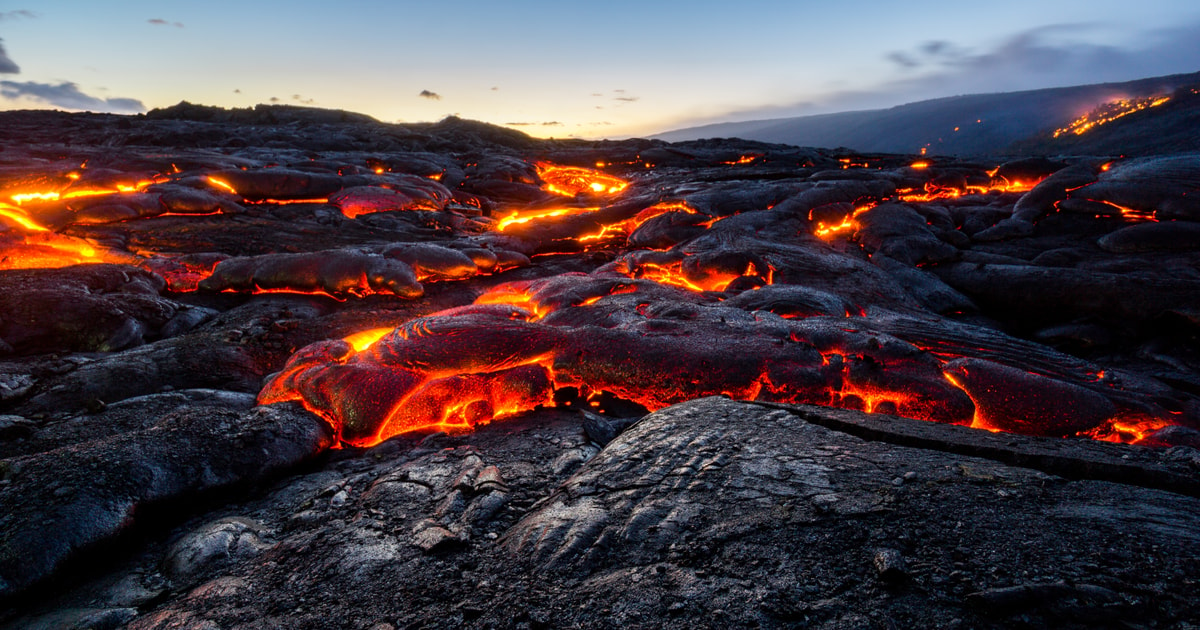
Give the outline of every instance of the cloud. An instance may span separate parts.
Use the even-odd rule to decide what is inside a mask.
[[[441,100],[441,95],[435,92],[428,90],[422,90],[418,95],[419,97],[431,100]]]
[[[0,22],[22,19],[32,19],[38,17],[38,14],[28,10],[13,10],[15,11],[0,12]]]
[[[166,20],[159,18],[154,18],[152,19],[148,19],[147,22],[152,25],[161,26],[173,26],[179,28],[184,28],[184,24],[180,22],[170,22]]]
[[[291,98],[294,101],[302,104],[309,105],[315,103],[315,100],[311,98],[305,98],[301,95],[297,94],[293,94]]]
[[[281,99],[277,98],[279,97],[270,97],[269,102],[274,104],[275,103],[279,103]]]
[[[549,121],[547,122],[509,122],[504,124],[507,126],[515,126],[519,127],[528,126],[541,126],[545,127],[552,126],[563,126],[563,123],[558,121]]]
[[[16,74],[20,73],[20,68],[7,54],[2,43],[3,39],[0,39],[0,74]]]
[[[767,119],[894,106],[905,103],[955,95],[1006,92],[1131,80],[1200,71],[1200,21],[1165,29],[1126,33],[1122,40],[1136,43],[1120,46],[1095,42],[1111,36],[1112,30],[1094,23],[1054,24],[1018,32],[987,48],[974,48],[943,40],[924,41],[909,50],[891,52],[884,57],[900,71],[888,79],[853,90],[832,90],[811,95],[803,102],[754,108],[731,112],[714,119],[720,121]]]
[[[624,102],[635,102],[641,99],[638,97],[615,97],[614,100]]]
[[[914,68],[920,66],[921,63],[908,54],[900,51],[896,51],[889,53],[885,58],[904,68]]]
[[[75,83],[64,82],[57,85],[31,82],[0,81],[0,95],[9,100],[26,99],[63,109],[125,114],[142,113],[147,109],[141,101],[128,98],[100,98],[83,93]]]

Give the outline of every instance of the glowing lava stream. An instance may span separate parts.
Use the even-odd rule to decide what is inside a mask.
[[[699,325],[694,331],[663,333],[651,317],[641,315],[614,329],[553,323],[553,316],[565,308],[609,309],[603,299],[628,294],[645,295],[633,304],[661,294],[655,282],[578,274],[503,284],[483,294],[473,304],[412,320],[394,329],[378,328],[303,348],[267,384],[258,398],[261,404],[294,400],[328,420],[347,444],[366,446],[409,431],[460,430],[552,403],[560,390],[576,387],[580,397],[593,400],[601,394],[654,410],[692,398],[723,394],[738,399],[825,405],[975,427],[1042,435],[1081,435],[1106,440],[1135,441],[1172,422],[1163,418],[1133,418],[1098,393],[1070,383],[978,358],[934,355],[898,339],[879,339],[831,318],[815,318],[792,329],[790,343],[780,343],[775,323],[758,328]],[[1078,415],[1090,416],[1089,424],[1076,428]],[[739,353],[722,350],[737,342]],[[577,313],[564,321],[580,321]]]
[[[510,227],[544,219],[550,219],[565,216],[591,213],[597,211],[599,207],[591,207],[587,208],[560,208],[524,211],[515,211],[498,221],[495,227],[496,231],[504,231]]]
[[[545,184],[544,188],[547,192],[568,197],[574,197],[580,194],[611,196],[621,193],[628,187],[629,182],[596,170],[579,167],[560,166],[547,163],[538,163],[536,166],[539,176]]]
[[[1118,100],[1107,103],[1076,119],[1065,127],[1055,130],[1052,137],[1057,138],[1065,134],[1082,135],[1093,128],[1106,124],[1128,115],[1167,103],[1171,100],[1171,96],[1152,97]]]
[[[77,264],[110,262],[115,263],[130,263],[136,256],[112,252],[96,246],[83,239],[57,234],[42,226],[32,219],[22,208],[0,203],[0,221],[7,220],[28,233],[22,236],[20,241],[0,241],[0,270],[48,268],[58,268]]]

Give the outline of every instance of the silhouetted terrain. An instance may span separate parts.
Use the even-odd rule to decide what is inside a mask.
[[[918,153],[924,148],[931,155],[984,155],[1005,152],[1012,144],[1037,136],[1046,136],[1097,106],[1114,100],[1173,93],[1179,87],[1200,83],[1200,72],[1124,82],[1007,93],[958,96],[911,103],[891,108],[779,119],[714,124],[665,132],[651,137],[674,142],[701,138],[732,137],[802,146],[845,147],[865,152]]]
[[[1137,112],[1092,129],[1081,135],[1067,133],[1054,138],[1052,133],[1041,134],[1036,137],[1014,143],[1008,152],[1030,155],[1071,154],[1142,156],[1173,153],[1193,152],[1200,148],[1200,85],[1178,88],[1169,101],[1159,106]]]

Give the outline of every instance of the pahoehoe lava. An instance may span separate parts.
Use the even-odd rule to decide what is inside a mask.
[[[1,620],[44,627],[390,627],[432,625],[621,625],[649,615],[667,625],[948,625],[1004,624],[1010,609],[1032,626],[1153,618],[1167,624],[1193,618],[1200,465],[1200,244],[1200,155],[993,160],[871,155],[733,140],[592,142],[542,140],[464,120],[409,126],[283,107],[229,113],[183,105],[138,117],[32,112],[0,113],[10,135],[0,154],[0,597],[13,607]]]

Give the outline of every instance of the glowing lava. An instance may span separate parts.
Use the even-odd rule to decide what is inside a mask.
[[[546,163],[537,163],[538,175],[545,184],[544,188],[547,192],[568,197],[574,197],[580,194],[604,196],[618,195],[630,185],[624,180],[592,169],[554,165]]]
[[[0,239],[0,270],[18,269],[57,268],[86,263],[131,263],[136,257],[99,248],[84,240],[45,231],[26,235],[19,241],[6,243]]]
[[[566,216],[591,213],[597,211],[597,206],[587,208],[559,208],[523,211],[515,210],[497,222],[495,229],[502,232],[515,225],[522,225],[530,222]]]
[[[1167,103],[1172,99],[1168,96],[1151,97],[1117,100],[1105,104],[1074,120],[1065,127],[1055,130],[1052,137],[1057,138],[1065,134],[1081,135],[1098,126],[1106,124],[1128,115]]]

